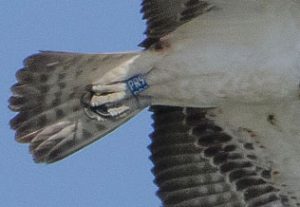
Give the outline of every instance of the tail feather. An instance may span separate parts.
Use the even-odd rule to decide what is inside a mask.
[[[30,150],[36,162],[43,162],[50,163],[62,159],[103,136],[111,131],[139,112],[142,109],[134,109],[127,116],[114,119],[107,118],[100,121],[88,117],[84,111],[84,107],[81,102],[81,97],[87,93],[86,87],[96,81],[107,72],[137,55],[136,53],[111,54],[83,54],[59,52],[50,52],[46,51],[30,56],[24,60],[24,68],[19,70],[16,75],[18,82],[11,89],[13,94],[9,101],[9,108],[18,113],[10,122],[12,129],[16,130],[16,140],[23,143],[30,143]]]

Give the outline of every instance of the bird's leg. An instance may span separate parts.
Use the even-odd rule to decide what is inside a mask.
[[[123,82],[116,83],[108,85],[93,85],[89,86],[90,90],[93,94],[90,101],[90,105],[91,107],[95,107],[100,106],[106,104],[112,104],[131,97],[136,96],[140,93],[145,90],[149,87],[145,79],[142,75],[136,75],[128,79]]]
[[[142,75],[136,75],[124,81],[106,85],[97,84],[88,86],[87,88],[90,94],[83,97],[83,101],[84,105],[91,109],[91,111],[95,112],[102,117],[116,117],[142,106],[144,107],[149,101],[149,97],[139,97],[138,95],[149,87],[145,79]],[[143,103],[141,106],[141,102]]]

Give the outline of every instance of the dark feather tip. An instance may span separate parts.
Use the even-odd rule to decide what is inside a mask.
[[[8,101],[9,103],[9,108],[13,111],[19,111],[23,104],[25,104],[27,100],[26,99],[26,98],[19,96],[11,96]]]
[[[26,83],[34,81],[34,76],[31,72],[24,68],[19,70],[16,73],[16,77],[18,81],[22,83]]]

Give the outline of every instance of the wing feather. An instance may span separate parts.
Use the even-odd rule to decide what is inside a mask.
[[[215,109],[185,108],[180,107],[152,106],[150,110],[153,112],[153,122],[154,131],[151,135],[152,142],[150,146],[151,158],[154,164],[153,172],[155,176],[155,183],[159,186],[158,194],[165,206],[175,207],[176,206],[184,206],[188,207],[197,206],[213,207],[218,206],[254,207],[261,206],[296,206],[300,199],[296,197],[299,191],[290,191],[288,186],[277,180],[274,172],[276,169],[271,163],[272,157],[268,157],[261,145],[254,140],[251,133],[247,134],[240,133],[239,128],[230,127],[226,121],[222,122],[219,116],[221,110]]]
[[[148,48],[160,40],[164,36],[175,30],[176,28],[185,23],[200,15],[205,13],[213,7],[207,1],[197,0],[143,0],[141,12],[143,13],[143,18],[146,19],[147,27],[145,33],[147,37],[139,46],[143,47]]]

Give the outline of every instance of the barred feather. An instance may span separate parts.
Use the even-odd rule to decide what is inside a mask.
[[[235,207],[242,207],[247,206],[251,207],[284,206],[297,206],[297,202],[296,198],[286,192],[283,186],[279,186],[274,183],[274,176],[272,167],[268,165],[267,160],[262,160],[258,157],[261,153],[258,145],[249,139],[247,143],[242,137],[227,133],[224,128],[219,127],[209,116],[211,110],[206,109],[157,106],[152,106],[153,116],[154,121],[153,126],[155,130],[151,135],[152,143],[150,146],[151,154],[151,159],[154,164],[153,172],[155,176],[155,182],[159,188],[157,194],[161,199],[165,207],[214,207],[218,206]]]
[[[113,68],[136,55],[135,53],[113,54],[96,54],[94,55],[58,52],[42,52],[29,57],[24,60],[24,68],[20,69],[16,75],[18,82],[11,88],[13,95],[9,100],[9,108],[19,113],[10,121],[11,128],[16,130],[16,140],[23,143],[30,143],[30,150],[36,162],[43,162],[50,163],[61,159],[78,150],[108,133],[137,113],[139,110],[132,111],[128,116],[118,119],[107,119],[100,122],[89,118],[84,112],[84,108],[80,99],[86,92],[86,86],[94,82],[100,77]]]

